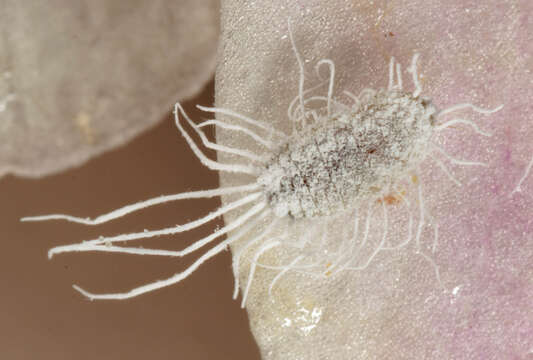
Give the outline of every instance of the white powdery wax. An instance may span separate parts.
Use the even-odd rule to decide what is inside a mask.
[[[428,100],[413,97],[410,93],[381,90],[364,98],[353,109],[330,118],[326,116],[315,124],[290,139],[268,163],[257,181],[262,185],[269,204],[278,217],[289,215],[295,218],[330,215],[337,210],[355,206],[359,202],[370,197],[382,197],[395,181],[403,178],[423,160],[428,150],[428,144],[433,131],[435,108]]]

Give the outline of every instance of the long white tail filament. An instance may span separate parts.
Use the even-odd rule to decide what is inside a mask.
[[[211,213],[204,217],[188,223],[164,229],[151,231],[125,234],[109,237],[101,237],[97,239],[75,244],[61,246],[53,248],[49,251],[49,257],[60,253],[71,252],[94,251],[121,252],[127,252],[132,253],[132,250],[128,251],[118,251],[117,247],[107,246],[97,246],[100,245],[108,245],[117,242],[129,241],[157,236],[174,234],[187,231],[197,227],[223,214],[245,204],[241,203],[236,206],[237,201],[227,205],[234,205],[230,207],[223,207],[216,211]],[[249,218],[260,211],[267,205],[264,201],[257,204],[236,220],[210,235],[195,242],[174,256],[183,256],[192,252],[202,247],[222,235],[223,235],[241,225]],[[251,199],[247,199],[247,203],[255,200],[255,198]]]
[[[258,189],[260,187],[255,183],[247,185],[207,190],[194,191],[171,195],[163,195],[158,197],[128,205],[97,217],[93,219],[77,217],[63,214],[55,214],[39,216],[24,217],[20,221],[36,221],[63,220],[88,225],[98,225],[119,218],[136,211],[156,205],[184,199],[209,198],[230,194],[239,193],[244,193]]]
[[[188,277],[205,262],[223,251],[232,243],[238,240],[244,233],[240,231],[239,236],[240,237],[234,236],[229,237],[206,252],[184,271],[176,274],[169,278],[163,280],[159,280],[133,289],[127,292],[121,293],[99,294],[94,294],[83,289],[76,285],[72,285],[75,289],[91,300],[99,299],[120,300],[130,298],[165,287],[173,285]]]

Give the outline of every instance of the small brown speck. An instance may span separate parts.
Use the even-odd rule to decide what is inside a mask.
[[[80,111],[74,120],[76,124],[77,125],[84,136],[87,143],[87,144],[91,145],[95,143],[95,138],[93,130],[91,126],[91,119],[90,115],[83,111]]]

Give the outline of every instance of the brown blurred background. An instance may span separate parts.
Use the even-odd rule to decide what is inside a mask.
[[[232,297],[233,280],[229,250],[201,266],[191,277],[176,285],[124,301],[89,301],[71,287],[74,283],[94,293],[123,292],[148,282],[169,277],[192,263],[204,250],[183,259],[100,253],[74,253],[57,255],[51,260],[47,260],[47,250],[52,247],[108,235],[167,227],[200,217],[219,205],[219,199],[180,201],[147,209],[108,223],[92,227],[60,221],[25,223],[18,222],[19,217],[53,213],[64,213],[77,216],[92,217],[127,204],[164,194],[219,187],[217,174],[203,167],[190,150],[176,128],[170,114],[159,125],[135,139],[128,145],[94,159],[81,167],[39,180],[22,179],[9,176],[0,180],[0,229],[2,249],[0,253],[0,359],[188,359],[259,359],[259,353],[249,330],[246,313]],[[135,242],[131,245],[171,249],[180,249],[212,231],[223,222],[219,220],[185,234]],[[186,103],[185,110],[197,121],[210,115],[196,111],[195,104],[211,105],[213,101],[213,83],[196,98]]]

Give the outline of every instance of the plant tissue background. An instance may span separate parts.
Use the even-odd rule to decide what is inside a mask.
[[[0,45],[0,176],[9,172],[29,176],[39,176],[80,164],[90,157],[124,143],[163,117],[176,100],[190,97],[200,91],[211,78],[215,63],[219,10],[215,0],[188,0],[173,4],[166,1],[75,1],[55,0],[46,2],[2,0],[0,12],[2,31]]]
[[[524,172],[533,151],[533,103],[533,44],[533,4],[529,1],[455,1],[423,0],[369,1],[295,1],[251,2],[235,0],[224,2],[222,8],[222,45],[216,80],[216,104],[274,124],[281,129],[290,129],[286,116],[287,103],[297,94],[297,64],[287,36],[287,18],[291,16],[296,44],[307,61],[307,74],[311,79],[317,60],[331,58],[336,64],[336,95],[347,89],[356,94],[365,87],[379,88],[386,85],[388,60],[393,55],[406,67],[414,52],[420,52],[419,70],[425,95],[441,108],[466,101],[488,107],[506,104],[501,112],[485,117],[468,112],[466,116],[496,135],[486,140],[463,128],[451,129],[439,136],[439,144],[460,157],[480,159],[488,163],[488,168],[453,169],[465,185],[457,188],[430,160],[423,163],[422,171],[427,209],[439,222],[440,241],[433,260],[439,265],[443,283],[451,291],[441,292],[429,263],[408,249],[379,255],[366,271],[347,273],[325,281],[291,274],[278,284],[273,298],[267,297],[266,290],[275,273],[264,269],[256,275],[248,306],[252,329],[265,359],[533,359],[533,175],[524,182],[522,192],[509,195]],[[243,142],[220,132],[218,139],[221,143],[243,146]],[[239,183],[244,179],[224,173],[221,177],[223,185]],[[262,262],[274,262],[279,252],[263,256]],[[421,242],[431,242],[432,233],[426,228]],[[409,77],[405,77],[404,84],[411,86]],[[339,231],[332,230],[330,236],[335,237]],[[240,277],[245,279],[246,267]]]
[[[216,87],[217,104],[268,121],[287,130],[286,107],[297,91],[297,66],[287,36],[287,19],[290,15],[297,44],[307,61],[308,73],[320,58],[331,58],[337,66],[336,91],[383,86],[386,82],[386,65],[391,54],[406,66],[414,51],[420,51],[424,93],[442,107],[467,100],[488,107],[504,103],[504,110],[489,117],[471,116],[496,135],[485,141],[467,132],[445,138],[445,147],[490,163],[489,169],[457,169],[466,185],[458,189],[429,163],[422,174],[430,212],[438,217],[442,235],[436,255],[444,285],[457,291],[442,294],[427,263],[407,250],[391,256],[380,256],[366,272],[346,274],[324,284],[291,275],[278,284],[278,303],[262,295],[272,273],[259,271],[247,306],[253,331],[264,359],[446,359],[531,359],[533,346],[533,262],[532,227],[533,175],[525,180],[522,192],[509,196],[533,154],[532,89],[532,4],[528,1],[393,1],[294,1],[250,2],[231,0],[222,3],[222,29]],[[100,234],[138,230],[139,223],[155,228],[200,216],[213,202],[197,202],[194,208],[177,204],[134,217],[132,221],[81,232],[78,226],[59,224],[16,224],[17,217],[58,210],[88,216],[149,196],[192,189],[188,177],[195,173],[198,188],[216,187],[216,180],[200,167],[168,121],[126,147],[64,174],[33,182],[8,178],[1,182],[3,229],[7,229],[7,247],[2,257],[3,307],[12,311],[3,315],[2,346],[12,358],[24,358],[37,352],[82,358],[117,358],[112,353],[129,354],[129,358],[180,356],[191,350],[191,358],[251,358],[257,355],[245,333],[235,332],[244,319],[229,301],[231,290],[228,259],[216,260],[178,287],[122,303],[84,303],[66,284],[73,282],[91,284],[87,288],[113,291],[176,272],[175,262],[162,264],[160,259],[143,260],[143,271],[139,273],[140,260],[88,254],[59,258],[53,267],[44,257],[46,249],[70,239],[90,238]],[[186,1],[169,8],[165,2],[91,2],[74,4],[57,1],[43,5],[5,1],[0,12],[3,27],[1,75],[0,171],[36,176],[82,163],[91,156],[122,143],[165,115],[173,101],[195,94],[211,75],[215,47],[218,9],[213,2]],[[322,312],[310,331],[302,332],[298,326],[283,327],[280,321],[315,307]],[[237,177],[222,176],[222,185],[241,181]],[[218,140],[228,145],[235,141],[221,133]],[[210,330],[215,324],[230,328],[233,332]],[[225,271],[225,282],[213,281],[212,277]],[[140,350],[126,352],[134,342]],[[209,101],[208,91],[198,102]],[[187,242],[202,235],[195,232]],[[189,105],[186,110],[199,117]]]

